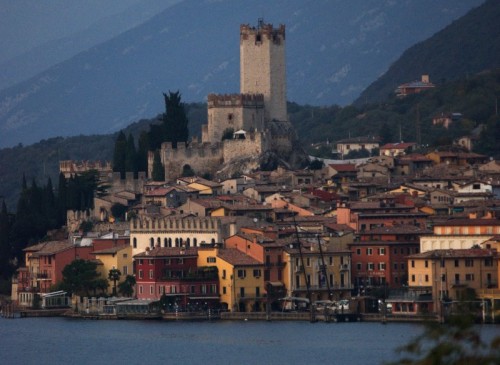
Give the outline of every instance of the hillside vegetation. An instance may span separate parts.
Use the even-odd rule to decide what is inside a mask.
[[[359,106],[366,103],[379,102],[384,100],[393,93],[394,89],[400,84],[419,79],[422,74],[429,74],[433,83],[441,84],[447,80],[453,80],[489,69],[500,67],[500,2],[496,0],[488,0],[482,5],[474,9],[428,39],[413,46],[406,50],[398,60],[392,64],[388,71],[363,91],[354,104]]]

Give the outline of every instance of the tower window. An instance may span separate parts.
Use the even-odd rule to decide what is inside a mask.
[[[262,42],[262,40],[261,36],[262,38],[261,34],[257,34],[256,37],[256,42],[260,42],[258,43]]]

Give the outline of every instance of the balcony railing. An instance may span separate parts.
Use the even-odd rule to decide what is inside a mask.
[[[342,285],[344,286],[337,284],[330,286],[330,290],[351,290],[354,288],[353,285]],[[327,291],[328,289],[327,285],[321,286],[315,285],[311,285],[309,288],[310,291]],[[306,286],[298,286],[300,287],[296,287],[292,288],[292,290],[297,291],[305,291],[307,290]]]

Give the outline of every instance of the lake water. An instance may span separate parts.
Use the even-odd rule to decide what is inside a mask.
[[[378,364],[398,358],[394,348],[406,343],[422,331],[422,326],[416,324],[344,323],[272,322],[233,321],[191,322],[104,320],[80,320],[61,318],[24,318],[20,319],[0,319],[0,363],[5,364],[214,364],[308,364],[350,364]],[[490,331],[498,329],[491,327]]]

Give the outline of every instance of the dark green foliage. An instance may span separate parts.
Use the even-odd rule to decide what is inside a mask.
[[[387,123],[384,122],[381,127],[379,132],[380,144],[384,145],[388,143],[392,143],[396,141],[395,140],[393,136],[393,132],[392,130]]]
[[[445,80],[456,80],[481,71],[499,67],[500,43],[500,28],[497,23],[500,16],[500,7],[497,0],[488,0],[478,7],[423,42],[418,43],[406,50],[400,58],[392,64],[388,71],[366,89],[354,103],[359,106],[363,104],[384,101],[395,90],[398,85],[418,79],[424,74],[430,75],[432,82],[442,85]],[[471,83],[466,83],[462,92],[467,93],[473,90],[475,85]],[[470,116],[474,119],[484,119],[484,115]],[[436,99],[437,107],[446,100]]]
[[[163,166],[161,162],[160,152],[157,150],[154,152],[154,156],[152,170],[152,177],[153,181],[164,181],[165,179],[165,171]]]
[[[11,247],[9,239],[11,226],[11,218],[10,218],[4,201],[3,200],[0,212],[0,279],[9,279],[13,272],[13,266],[10,260],[12,256]]]
[[[113,160],[113,172],[120,172],[122,178],[126,177],[125,176],[126,169],[127,149],[127,140],[125,134],[121,130],[116,140],[114,149]]]
[[[483,342],[477,329],[473,327],[473,317],[467,314],[460,314],[462,315],[451,318],[449,323],[443,324],[433,323],[427,324],[425,331],[419,336],[398,350],[402,353],[407,354],[397,361],[390,364],[421,365],[441,364],[454,365],[492,365],[500,363],[500,337],[497,337],[489,343]]]
[[[176,148],[178,142],[187,142],[189,136],[188,121],[184,107],[184,105],[181,101],[181,97],[179,91],[175,92],[169,92],[169,94],[163,93],[165,102],[166,111],[162,117],[164,133],[164,141],[172,143],[173,148]]]
[[[182,175],[184,177],[188,177],[195,176],[195,172],[191,167],[191,166],[187,164],[183,166]]]
[[[119,203],[115,203],[111,208],[111,212],[113,216],[116,220],[120,220],[123,221],[125,220],[125,214],[127,210],[127,207]]]
[[[124,281],[118,284],[118,290],[120,294],[127,297],[131,297],[132,296],[134,291],[134,287],[136,283],[136,281],[135,277],[131,275],[127,275]]]
[[[225,129],[221,138],[222,141],[228,139],[232,139],[233,137],[234,132],[234,128],[228,128],[226,129]]]
[[[310,170],[319,170],[323,168],[324,166],[324,165],[323,161],[316,159],[315,159],[310,162],[309,167]]]
[[[107,288],[108,284],[106,279],[100,277],[99,273],[97,271],[97,264],[94,262],[81,259],[77,259],[63,269],[63,279],[61,285],[62,288],[70,293],[75,294],[88,296],[91,294],[95,294],[98,292],[102,292]]]
[[[117,281],[119,281],[121,276],[121,274],[120,270],[114,268],[110,270],[108,274],[108,279],[112,281],[113,281],[113,296],[116,296],[117,292]]]
[[[127,140],[126,150],[125,157],[125,171],[128,172],[133,172],[136,174],[138,170],[137,167],[137,154],[136,150],[133,136],[129,133]]]

